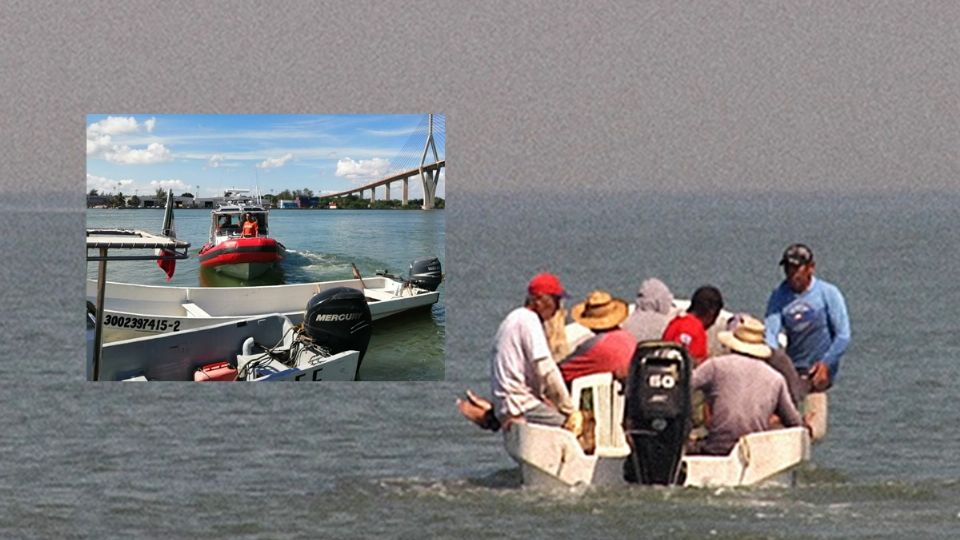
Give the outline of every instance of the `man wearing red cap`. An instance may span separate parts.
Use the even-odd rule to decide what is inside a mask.
[[[500,423],[521,418],[534,423],[561,426],[573,411],[573,405],[556,363],[553,359],[543,329],[543,322],[554,316],[566,294],[563,285],[555,275],[545,272],[536,275],[529,283],[525,305],[512,311],[501,324],[496,334],[491,367],[491,386],[495,416]]]
[[[467,400],[457,400],[458,408],[468,419],[487,429],[496,430],[510,422],[523,421],[561,427],[575,410],[556,363],[552,357],[543,326],[557,311],[566,292],[556,275],[544,272],[537,275],[529,282],[525,304],[509,313],[499,327],[495,338],[491,366],[491,387],[493,399],[492,404],[467,390]]]

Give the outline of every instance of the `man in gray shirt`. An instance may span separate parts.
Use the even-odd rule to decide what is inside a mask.
[[[643,281],[638,290],[634,311],[621,326],[623,328],[635,336],[638,341],[651,340],[659,340],[669,322],[677,312],[673,304],[674,296],[668,287],[660,280],[656,278],[650,278]]]
[[[693,371],[691,390],[703,390],[712,412],[708,435],[697,447],[697,453],[726,455],[743,435],[769,429],[771,415],[776,414],[784,427],[800,426],[804,424],[790,396],[785,379],[765,362],[773,353],[764,341],[764,325],[759,321],[748,316],[731,332],[720,332],[717,339],[731,350],[730,354],[710,358]]]

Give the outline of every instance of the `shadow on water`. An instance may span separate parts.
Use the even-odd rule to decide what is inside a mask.
[[[499,470],[484,476],[475,478],[467,478],[466,481],[469,486],[490,489],[508,489],[513,490],[522,488],[522,473],[518,466],[513,468]]]
[[[824,485],[837,484],[846,484],[850,482],[850,478],[840,470],[821,466],[813,462],[808,462],[798,467],[795,471],[795,485],[800,486]]]

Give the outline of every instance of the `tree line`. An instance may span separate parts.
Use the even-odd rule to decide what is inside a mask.
[[[312,190],[306,188],[301,190],[285,190],[275,195],[271,194],[263,195],[262,199],[276,207],[279,200],[299,200],[302,206],[318,208],[328,208],[331,203],[335,203],[339,209],[391,209],[396,208],[419,209],[422,205],[424,199],[410,199],[406,207],[401,206],[401,200],[377,200],[371,203],[369,199],[362,198],[356,195],[336,198],[315,196]],[[123,193],[120,192],[109,197],[105,204],[111,207],[140,207],[141,199],[136,195],[128,199]],[[155,193],[156,201],[166,201],[166,190],[158,188]],[[434,207],[440,209],[445,208],[445,201],[441,198],[436,198]],[[97,189],[91,189],[87,195],[96,197],[100,195]],[[193,193],[185,192],[178,196],[194,198]]]

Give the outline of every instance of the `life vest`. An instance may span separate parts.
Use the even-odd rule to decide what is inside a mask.
[[[244,221],[242,229],[242,236],[247,237],[257,236],[258,232],[258,223],[255,221]]]

